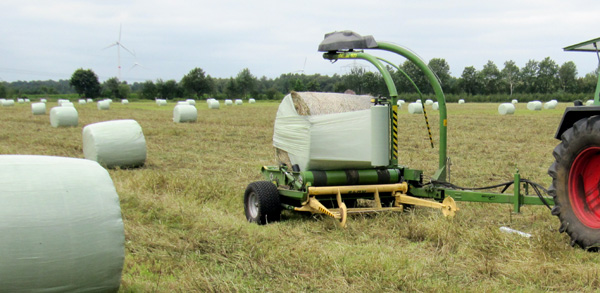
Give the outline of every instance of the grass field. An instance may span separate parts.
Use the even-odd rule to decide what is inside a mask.
[[[261,166],[275,164],[272,143],[273,123],[278,103],[268,102],[209,110],[205,103],[198,102],[198,123],[178,124],[172,122],[173,102],[162,108],[150,102],[125,105],[113,103],[109,111],[99,111],[95,104],[75,105],[79,113],[79,127],[52,128],[47,115],[33,116],[29,105],[18,104],[13,107],[0,107],[0,153],[49,155],[83,158],[81,128],[90,123],[118,119],[135,119],[142,127],[146,138],[148,155],[145,167],[131,170],[109,170],[120,198],[126,238],[126,254],[121,287],[122,292],[159,292],[334,291],[338,292],[427,291],[459,292],[506,291],[597,291],[600,286],[600,254],[570,247],[568,236],[558,233],[559,222],[544,206],[525,206],[520,214],[511,213],[512,205],[467,203],[458,202],[460,210],[455,218],[447,219],[437,210],[418,208],[410,212],[351,217],[345,229],[339,228],[333,219],[285,213],[281,222],[262,226],[247,223],[244,216],[243,193],[248,183],[262,179],[259,172]],[[554,110],[528,111],[525,104],[518,104],[516,115],[499,116],[496,104],[448,104],[448,155],[452,158],[451,183],[462,186],[484,186],[511,180],[516,167],[522,176],[548,187],[551,182],[546,170],[553,161],[552,151],[558,142],[553,137],[566,104],[561,104]],[[404,165],[425,170],[431,176],[437,167],[437,147],[431,150],[423,115],[408,115],[405,107],[400,113],[400,162]],[[438,113],[427,107],[435,144],[437,144]],[[531,239],[501,232],[502,225],[532,234]]]

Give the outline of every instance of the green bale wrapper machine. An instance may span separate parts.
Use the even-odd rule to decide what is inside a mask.
[[[512,181],[493,186],[474,189],[461,188],[448,182],[447,130],[448,122],[445,98],[440,84],[434,72],[413,52],[392,43],[376,41],[372,36],[362,36],[350,31],[328,33],[319,46],[324,58],[333,61],[344,59],[360,59],[368,61],[379,70],[387,86],[389,97],[379,97],[372,100],[371,116],[384,117],[385,124],[372,124],[372,137],[385,141],[372,153],[380,158],[377,163],[373,160],[370,167],[330,169],[302,169],[297,164],[262,167],[261,172],[266,180],[249,183],[244,196],[245,213],[248,221],[263,224],[280,220],[282,209],[328,215],[340,221],[341,226],[345,226],[348,214],[390,211],[401,211],[410,206],[421,206],[439,209],[447,216],[454,216],[458,208],[455,201],[461,201],[512,204],[514,212],[518,213],[523,205],[545,205],[552,208],[552,214],[558,216],[561,222],[560,232],[568,232],[572,240],[571,244],[595,251],[600,245],[600,78],[596,90],[594,107],[568,107],[556,135],[561,142],[554,151],[556,162],[548,169],[553,182],[548,191],[538,184],[522,178],[517,170]],[[437,169],[431,178],[425,179],[422,171],[398,164],[398,95],[390,73],[383,62],[401,71],[399,67],[382,58],[366,53],[377,50],[391,52],[406,58],[422,71],[432,87],[437,99],[439,114],[439,155]],[[565,48],[566,51],[597,51],[600,38]],[[354,207],[358,199],[372,200],[371,207]],[[495,187],[505,187],[500,193],[480,191]],[[505,192],[512,186],[512,193]],[[536,193],[530,196],[529,189]],[[380,160],[382,151],[384,160]]]

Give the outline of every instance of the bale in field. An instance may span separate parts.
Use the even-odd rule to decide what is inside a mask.
[[[192,122],[196,122],[197,120],[197,116],[198,116],[196,107],[195,107],[191,105],[188,104],[184,105],[178,105],[174,107],[173,114],[173,120],[175,123]]]
[[[192,105],[196,105],[196,101],[193,99],[188,99],[185,101],[189,103],[188,104]]]
[[[2,102],[2,106],[5,107],[9,107],[14,106],[15,102],[15,101],[11,99],[7,99],[3,101]]]
[[[463,99],[459,99],[458,102],[458,104],[464,104],[465,102],[465,100]]]
[[[252,104],[256,102],[255,99],[251,98],[249,100],[250,105],[251,104]]]
[[[527,109],[533,111],[538,111],[542,109],[542,103],[539,101],[531,101],[527,103]]]
[[[237,105],[242,105],[243,103],[244,102],[240,99],[236,99],[234,104]]]
[[[211,109],[218,109],[220,108],[220,104],[218,100],[212,99],[214,100],[211,100],[208,104],[208,108]]]
[[[432,105],[432,110],[437,110],[435,111],[439,110],[439,106],[438,102],[434,102]]]
[[[126,99],[122,99],[121,102],[122,105],[128,105],[129,103],[130,102]]]
[[[226,106],[229,106],[233,105],[233,101],[230,99],[226,99],[224,103],[225,103]]]
[[[95,161],[109,168],[113,168],[117,167],[126,168],[143,166],[146,159],[146,143],[141,126],[134,120],[129,119],[125,120],[117,120],[94,123],[84,126],[82,133],[84,158]]]
[[[413,102],[415,103],[410,103],[408,106],[408,112],[411,114],[422,114],[423,112],[423,107],[422,103],[418,102]]]
[[[97,106],[98,110],[109,110],[110,106],[110,101],[107,100],[97,101]]]
[[[31,104],[32,114],[35,115],[45,115],[46,113],[46,104],[44,103],[40,102],[38,103],[33,103]]]
[[[59,106],[53,107],[50,111],[50,122],[53,127],[57,127],[78,126],[78,114],[77,110],[73,107],[66,107]]]
[[[558,103],[557,100],[551,100],[551,101],[544,103],[543,108],[546,109],[555,109]]]
[[[515,107],[513,103],[503,103],[499,105],[498,110],[499,114],[501,115],[514,114],[515,112]]]
[[[93,291],[106,292],[115,292],[119,289],[124,259],[124,249],[125,239],[118,194],[107,171],[96,163],[88,160],[59,157],[23,155],[1,155],[0,160],[0,177],[4,179],[0,185],[0,234],[3,239],[0,243],[1,258],[0,263],[0,291],[13,292],[89,292]]]
[[[78,102],[80,105],[84,105],[88,102],[84,99],[79,99]]]
[[[74,104],[70,102],[64,102],[59,105],[62,107],[74,107]]]

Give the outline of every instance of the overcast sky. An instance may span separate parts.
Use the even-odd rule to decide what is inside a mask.
[[[121,43],[136,55],[120,49],[121,77],[129,82],[161,79],[178,81],[193,68],[200,67],[210,76],[224,78],[234,77],[246,67],[257,77],[276,78],[279,74],[303,71],[307,74],[344,74],[354,65],[352,61],[340,61],[332,65],[316,50],[325,33],[340,30],[352,30],[363,35],[373,35],[376,40],[393,42],[411,49],[427,62],[433,58],[444,58],[450,66],[451,75],[459,77],[466,66],[473,66],[479,70],[491,59],[501,70],[505,61],[514,60],[520,68],[530,59],[539,61],[548,56],[560,65],[567,61],[575,61],[580,77],[594,70],[599,63],[594,53],[563,52],[562,47],[599,37],[600,0],[464,0],[316,1],[255,0],[251,1],[121,0],[90,1],[78,0],[1,0],[0,5],[0,81],[68,79],[77,68],[92,69],[102,81],[119,75],[116,46],[104,49],[118,40],[121,25]],[[396,58],[399,64],[405,59]]]

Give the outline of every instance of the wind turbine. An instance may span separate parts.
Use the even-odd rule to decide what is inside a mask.
[[[117,48],[117,52],[118,72],[118,76],[120,82],[121,80],[121,72],[120,53],[120,48],[122,48],[131,54],[135,57],[135,54],[125,47],[121,42],[121,35],[122,25],[120,25],[119,36],[118,40],[114,43],[104,48],[105,49],[112,48],[110,47],[116,46]]]
[[[303,67],[301,70],[297,70],[290,73],[299,73],[304,74],[304,70],[306,65],[307,59],[307,57],[305,57],[305,59]]]

